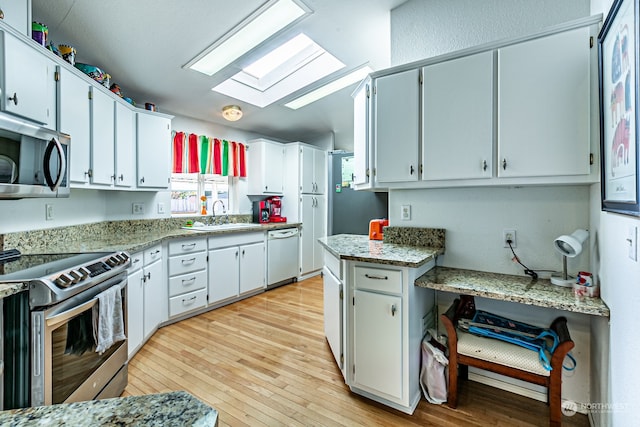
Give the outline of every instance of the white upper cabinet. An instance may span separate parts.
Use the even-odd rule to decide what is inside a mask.
[[[492,176],[493,119],[494,75],[494,53],[490,51],[423,67],[422,101],[423,147],[422,146],[423,166],[422,179],[429,180],[488,178]]]
[[[88,183],[91,175],[90,145],[91,141],[90,124],[90,114],[89,83],[60,66],[58,86],[58,130],[71,136],[72,146],[69,165],[71,182]]]
[[[586,27],[540,38],[498,49],[498,177],[529,177],[571,175],[584,175],[590,173],[590,118],[591,60],[597,49],[590,47],[590,28]]]
[[[284,188],[284,145],[279,143],[263,139],[248,141],[247,161],[248,177],[248,195],[279,195],[283,194]]]
[[[301,162],[300,175],[300,189],[302,193],[309,194],[324,194],[326,191],[326,168],[327,170],[326,159],[327,156],[325,151],[302,145],[300,147]]]
[[[165,189],[169,187],[170,176],[171,140],[171,117],[140,111],[137,114],[137,188],[148,188]]]
[[[353,95],[354,109],[354,170],[353,183],[360,188],[370,187],[370,167],[373,163],[370,158],[371,151],[368,142],[370,138],[370,104],[370,94],[371,82],[369,78],[362,84],[361,84]]]
[[[26,37],[30,37],[31,24],[31,15],[30,11],[31,7],[31,0],[12,0],[10,1],[2,2],[2,10],[4,14],[3,22],[17,30]]]
[[[115,111],[115,185],[118,187],[130,187],[135,186],[135,114],[133,110],[119,102],[116,102]]]
[[[418,181],[419,163],[419,69],[410,70],[377,78],[374,82],[374,137],[376,168],[375,179],[381,183]]]
[[[46,125],[50,124],[51,119],[55,125],[55,117],[49,109],[51,105],[55,105],[55,98],[51,102],[51,86],[48,80],[53,77],[51,71],[53,62],[43,54],[6,31],[0,32],[2,39],[2,73],[1,77],[2,95],[0,105],[3,111]]]
[[[92,184],[103,185],[111,185],[114,181],[114,161],[115,139],[115,100],[110,96],[95,88],[92,88],[91,111],[91,145],[92,143],[91,155],[92,175],[91,180]]]

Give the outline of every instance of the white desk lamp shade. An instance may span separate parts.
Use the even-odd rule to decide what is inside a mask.
[[[554,247],[558,253],[562,254],[563,264],[563,270],[561,275],[552,274],[551,279],[551,283],[559,286],[572,287],[576,279],[567,274],[567,257],[572,258],[576,257],[581,253],[583,248],[582,244],[585,242],[589,235],[588,231],[583,229],[578,229],[570,235],[562,235],[554,240]]]

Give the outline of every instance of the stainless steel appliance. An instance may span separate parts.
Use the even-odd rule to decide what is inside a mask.
[[[122,314],[126,331],[126,304],[127,268],[130,264],[129,255],[124,252],[105,253],[22,255],[0,265],[0,283],[28,282],[29,291],[15,296],[20,298],[8,300],[10,307],[5,304],[4,322],[5,357],[7,349],[11,349],[13,362],[11,371],[5,369],[5,385],[12,384],[4,398],[4,409],[71,402],[120,396],[127,382],[127,339],[115,343],[101,354],[95,351],[92,316],[93,307],[97,304],[99,294],[113,287],[118,287],[122,300]]]
[[[299,243],[300,237],[298,228],[287,228],[289,229],[274,230],[267,232],[267,288],[270,288],[289,283],[295,281],[299,273]]]
[[[328,164],[329,171],[328,206],[328,229],[327,235],[345,234],[353,234],[368,235],[370,220],[378,218],[388,218],[388,192],[357,191],[351,188],[354,160],[353,153],[337,151],[329,153]]]
[[[70,197],[68,162],[70,137],[66,135],[0,113],[0,199],[10,199],[42,197]]]

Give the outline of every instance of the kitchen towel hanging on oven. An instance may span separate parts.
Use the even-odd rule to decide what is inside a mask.
[[[96,351],[100,354],[104,353],[114,343],[125,339],[121,291],[120,286],[114,286],[96,296],[98,300],[97,304],[93,306],[93,318],[94,336],[96,344]]]

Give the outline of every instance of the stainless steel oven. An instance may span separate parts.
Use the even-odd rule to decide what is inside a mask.
[[[130,264],[129,256],[125,252],[95,254],[25,255],[19,257],[12,263],[0,265],[0,282],[23,281],[29,276],[28,307],[28,322],[23,321],[25,307],[10,308],[5,315],[5,354],[8,348],[16,364],[11,373],[5,372],[5,386],[4,409],[64,403],[120,396],[127,383],[127,339],[115,342],[102,353],[96,351],[94,333],[94,310],[102,293],[115,287],[122,303],[120,309],[126,333],[126,299],[127,277],[126,269]]]

